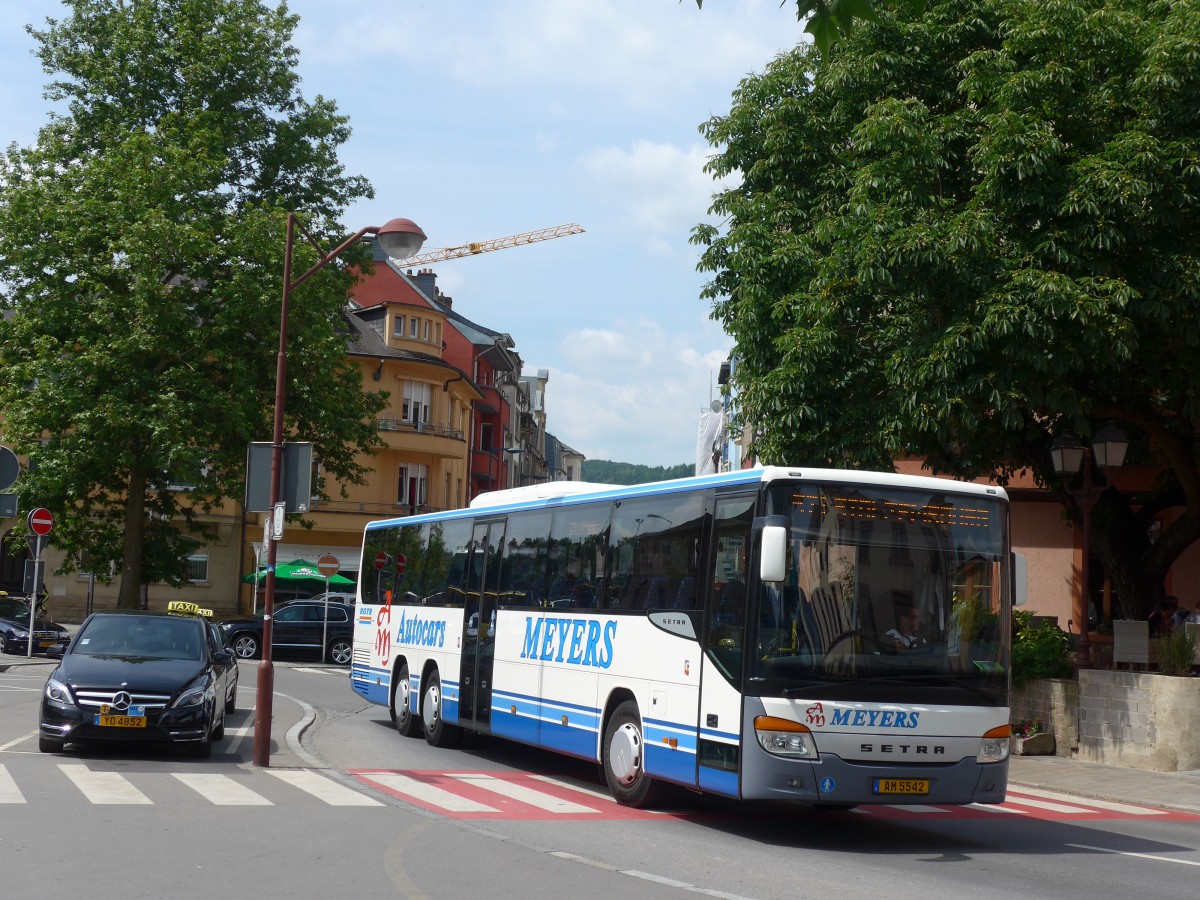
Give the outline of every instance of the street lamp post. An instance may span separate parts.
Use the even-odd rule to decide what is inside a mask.
[[[285,394],[287,365],[286,355],[290,293],[368,234],[376,235],[383,250],[389,257],[401,260],[417,254],[426,238],[425,233],[411,220],[402,218],[392,219],[382,226],[371,226],[360,230],[330,252],[325,253],[318,242],[300,225],[295,213],[289,213],[286,232],[274,409],[269,504],[270,516],[280,501],[283,463]],[[264,616],[260,665],[258,670],[255,724],[253,747],[253,763],[264,768],[269,765],[273,703],[273,664],[271,660],[277,540],[268,532],[263,612]],[[302,274],[292,279],[292,260],[296,228],[321,255],[317,262]]]
[[[1072,492],[1080,509],[1081,523],[1081,552],[1080,591],[1075,613],[1079,628],[1074,664],[1077,669],[1091,667],[1089,626],[1091,516],[1097,501],[1109,485],[1103,474],[1103,469],[1121,467],[1128,445],[1127,437],[1114,425],[1110,423],[1095,433],[1090,449],[1069,433],[1057,437],[1051,447],[1052,462],[1056,472],[1063,476],[1071,476],[1079,472],[1082,465],[1082,482],[1080,487]],[[1098,485],[1094,483],[1095,466],[1100,467],[1103,483]]]

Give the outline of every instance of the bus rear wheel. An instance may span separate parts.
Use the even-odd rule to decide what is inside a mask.
[[[638,808],[651,806],[661,800],[665,786],[645,773],[644,741],[638,705],[633,701],[624,701],[615,710],[606,727],[602,750],[602,761],[605,777],[610,790],[616,800],[623,805]]]
[[[392,718],[399,733],[406,737],[414,737],[421,733],[422,725],[422,719],[413,713],[411,699],[411,683],[409,669],[407,663],[401,663],[395,675],[394,689],[392,700]]]
[[[421,702],[422,720],[425,739],[430,745],[441,748],[456,747],[461,738],[461,727],[444,722],[443,714],[443,697],[440,685],[440,678],[437,671],[432,671],[427,681]]]

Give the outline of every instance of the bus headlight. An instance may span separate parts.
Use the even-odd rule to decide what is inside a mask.
[[[1001,762],[1008,758],[1010,749],[1011,725],[1003,725],[990,730],[983,735],[977,759],[981,763],[994,763]]]
[[[754,722],[755,732],[759,743],[768,753],[785,757],[815,760],[818,756],[816,746],[809,728],[797,722],[769,716],[757,716]]]

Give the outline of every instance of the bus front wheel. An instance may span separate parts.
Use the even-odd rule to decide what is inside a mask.
[[[422,698],[421,711],[425,739],[430,745],[441,748],[449,748],[457,745],[461,737],[461,729],[457,726],[445,722],[443,716],[443,697],[438,673],[434,671],[429,675]]]
[[[644,741],[640,716],[637,704],[633,701],[624,701],[616,708],[605,730],[602,762],[607,783],[612,794],[620,804],[636,808],[643,808],[653,805],[661,798],[664,788],[662,784],[648,776],[645,771]]]
[[[411,699],[411,683],[409,669],[407,663],[402,663],[395,676],[395,688],[393,692],[392,713],[392,718],[400,734],[406,737],[413,737],[421,733],[422,723],[421,718],[413,713]]]

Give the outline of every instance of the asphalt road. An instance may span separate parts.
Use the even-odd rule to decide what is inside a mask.
[[[1052,797],[1020,797],[1003,808],[901,810],[881,808],[837,814],[725,803],[678,792],[659,812],[628,811],[607,799],[594,766],[501,741],[473,740],[454,750],[439,750],[394,732],[385,709],[366,705],[348,687],[344,669],[286,664],[276,666],[271,768],[250,765],[257,665],[243,663],[239,708],[211,761],[149,748],[72,748],[60,755],[39,754],[34,736],[39,691],[50,669],[38,666],[0,673],[0,859],[6,897],[82,894],[95,898],[163,898],[235,891],[257,897],[543,898],[740,897],[1004,897],[1195,897],[1200,864],[1200,818],[1158,810],[1110,809]]]

